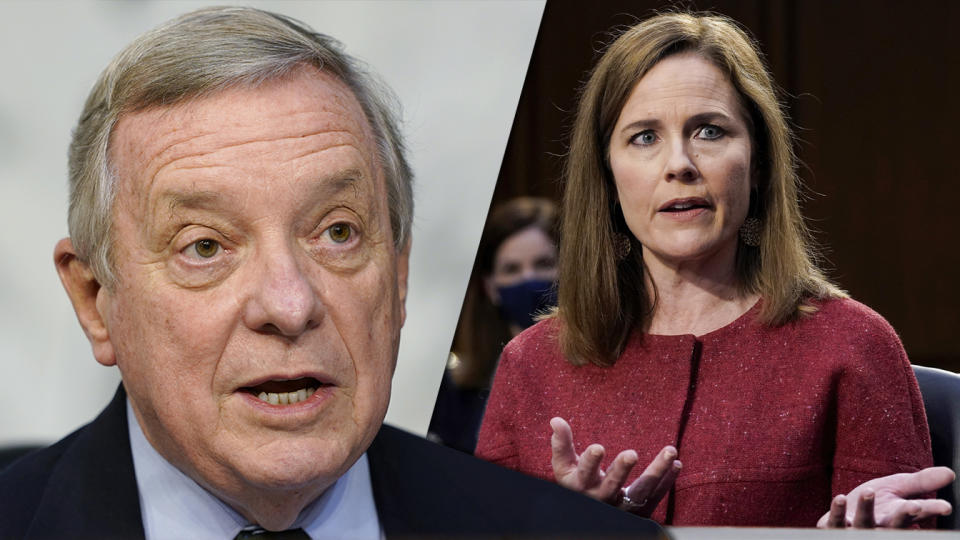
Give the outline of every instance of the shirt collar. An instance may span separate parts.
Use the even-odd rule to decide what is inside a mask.
[[[168,538],[185,538],[231,540],[248,522],[241,515],[198,484],[162,457],[146,439],[127,399],[126,403],[129,435],[146,540],[160,540]],[[317,499],[303,510],[292,528],[302,527],[313,540],[339,539],[362,540],[380,540],[383,536],[375,508],[367,456],[365,452],[353,466]]]

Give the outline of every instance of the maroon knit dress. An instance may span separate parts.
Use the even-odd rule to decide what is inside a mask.
[[[691,335],[663,336],[634,333],[614,367],[572,366],[561,356],[556,339],[556,320],[543,321],[514,338],[503,351],[479,437],[478,457],[552,481],[549,419],[559,415],[571,424],[577,453],[593,442],[605,446],[604,469],[621,450],[636,449],[640,459],[628,482],[634,480],[664,445],[676,445],[683,467],[672,490],[660,503],[652,517],[662,524],[729,526],[813,526],[828,509],[832,495],[843,493],[872,478],[899,472],[910,472],[932,465],[930,438],[920,393],[901,343],[891,326],[875,312],[854,300],[828,300],[815,314],[774,329],[755,322],[759,305],[725,327],[698,337]]]

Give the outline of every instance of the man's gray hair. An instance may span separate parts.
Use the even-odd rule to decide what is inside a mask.
[[[88,263],[100,284],[111,287],[115,279],[111,257],[111,212],[116,193],[116,173],[107,159],[111,133],[120,115],[154,106],[169,106],[189,99],[203,97],[234,86],[255,86],[265,81],[278,79],[307,64],[335,76],[349,87],[360,104],[373,131],[386,184],[391,227],[396,250],[403,249],[409,236],[413,212],[412,173],[405,157],[396,114],[400,108],[390,89],[356,60],[342,51],[340,43],[294,19],[253,8],[218,7],[202,9],[180,16],[140,36],[113,59],[91,90],[73,135],[69,151],[70,200],[68,221],[71,239],[80,259]]]

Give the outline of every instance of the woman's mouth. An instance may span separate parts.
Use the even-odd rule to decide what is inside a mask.
[[[669,201],[660,207],[658,211],[661,212],[677,213],[700,209],[710,209],[712,207],[706,199],[700,198],[686,198],[682,199],[676,199]]]

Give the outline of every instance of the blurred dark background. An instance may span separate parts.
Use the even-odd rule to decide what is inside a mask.
[[[492,204],[520,195],[537,195],[559,199],[562,162],[577,90],[616,26],[629,25],[670,6],[718,12],[739,21],[758,40],[782,93],[798,137],[796,150],[801,162],[800,175],[807,188],[803,210],[823,249],[827,273],[855,298],[884,315],[898,332],[913,363],[960,372],[960,286],[956,281],[960,264],[955,207],[960,201],[960,107],[958,101],[960,54],[956,33],[960,3],[944,1],[911,3],[866,1],[739,0],[673,3],[633,0],[590,3],[551,0],[547,4]]]

